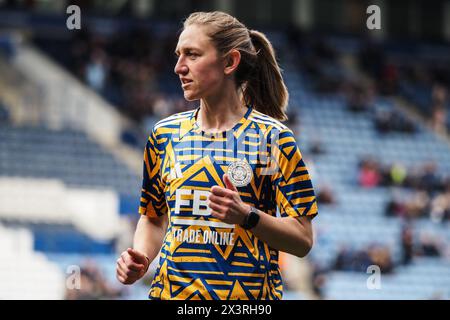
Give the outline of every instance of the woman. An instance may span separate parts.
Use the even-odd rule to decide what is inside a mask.
[[[248,29],[234,17],[222,12],[198,12],[190,15],[186,20],[176,48],[178,59],[174,72],[179,76],[185,99],[200,101],[199,107],[194,110],[178,113],[160,121],[153,128],[144,152],[144,172],[140,211],[141,216],[135,233],[134,246],[123,253],[117,262],[117,277],[123,284],[131,284],[144,276],[151,261],[160,253],[160,259],[149,295],[150,299],[282,299],[282,283],[278,262],[278,249],[302,257],[310,251],[313,240],[311,220],[317,213],[316,201],[309,175],[291,130],[279,121],[287,118],[285,112],[288,96],[271,44],[262,33]]]

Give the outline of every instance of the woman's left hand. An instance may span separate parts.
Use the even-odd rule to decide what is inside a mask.
[[[213,186],[211,189],[211,193],[208,197],[207,204],[211,209],[211,216],[229,224],[236,224],[240,225],[244,223],[246,217],[249,213],[251,208],[249,205],[244,203],[241,199],[237,189],[230,180],[227,174],[224,174],[223,178],[226,188],[218,186]]]

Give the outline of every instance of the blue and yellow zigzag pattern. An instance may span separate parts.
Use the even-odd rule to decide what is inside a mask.
[[[278,252],[261,241],[250,232],[238,226],[223,225],[220,221],[208,216],[204,202],[207,193],[214,184],[224,186],[222,178],[228,167],[233,161],[244,159],[249,163],[253,172],[253,178],[248,185],[238,188],[242,200],[268,214],[276,216],[277,208],[281,216],[314,216],[318,213],[313,187],[306,167],[292,131],[280,122],[249,107],[246,114],[232,129],[217,136],[203,133],[196,123],[197,109],[175,114],[158,122],[150,134],[144,153],[143,183],[139,213],[154,217],[169,214],[169,224],[160,255],[160,261],[149,296],[154,299],[281,299],[283,287],[278,262]]]

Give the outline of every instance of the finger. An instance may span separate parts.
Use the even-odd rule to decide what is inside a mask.
[[[225,214],[227,209],[228,208],[223,206],[216,204],[218,203],[210,202],[209,205],[210,208],[214,211],[218,212],[222,214]]]
[[[231,198],[232,197],[234,193],[233,191],[216,185],[211,188],[211,193],[217,196],[227,197]]]
[[[210,194],[208,198],[209,202],[207,203],[211,203],[212,202],[223,206],[230,207],[233,203],[233,201],[228,198],[224,197],[216,196],[212,194]]]
[[[136,271],[132,270],[126,265],[124,261],[123,262],[122,260],[118,262],[119,267],[124,274],[128,277],[135,277],[139,276],[140,272],[141,271]]]
[[[130,248],[128,248],[127,251],[130,256],[138,262],[142,262],[146,261],[145,255],[144,255],[140,252],[134,249]]]
[[[141,272],[145,267],[145,265],[137,263],[136,263],[129,257],[121,257],[122,261],[124,262],[128,269],[133,270],[131,271]]]
[[[119,269],[124,275],[129,271],[128,268],[125,263],[122,259],[119,259],[117,262],[117,269]]]
[[[138,273],[142,271],[143,269],[144,271],[145,266],[141,264],[137,264],[133,263],[131,264],[127,264],[127,266],[130,270]]]
[[[220,220],[224,220],[225,219],[225,215],[219,212],[213,210],[212,212],[211,210],[211,216]]]
[[[119,259],[126,265],[130,264],[128,263],[133,263],[133,261],[131,257],[127,252],[128,251],[126,251],[122,253]]]
[[[136,272],[138,271],[131,270],[125,266],[122,266],[121,270],[125,275],[128,278],[139,278],[141,273],[142,272]]]
[[[236,186],[234,186],[229,177],[228,174],[224,174],[223,177],[223,179],[227,188],[227,189],[237,192],[239,191],[237,189]]]
[[[129,268],[136,271],[140,271],[140,269],[145,267],[145,263],[147,262],[146,258],[144,258],[144,261],[141,261],[137,258],[132,257],[128,252],[129,251],[125,251],[121,256],[121,258]]]
[[[131,280],[129,278],[125,273],[124,271],[123,271],[119,268],[117,268],[116,277],[122,284],[129,284]]]
[[[125,284],[125,280],[121,275],[117,274],[116,273],[116,277],[120,283],[121,282],[123,284]]]
[[[122,269],[118,267],[116,270],[116,274],[117,278],[120,278],[124,280],[122,281],[126,281],[128,277],[126,276],[125,272],[121,270]]]

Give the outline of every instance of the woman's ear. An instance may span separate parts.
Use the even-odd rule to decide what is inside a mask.
[[[228,75],[232,74],[237,68],[239,64],[241,59],[241,55],[239,51],[235,49],[233,49],[226,55],[225,59],[225,63],[226,63],[224,70],[224,74]]]

